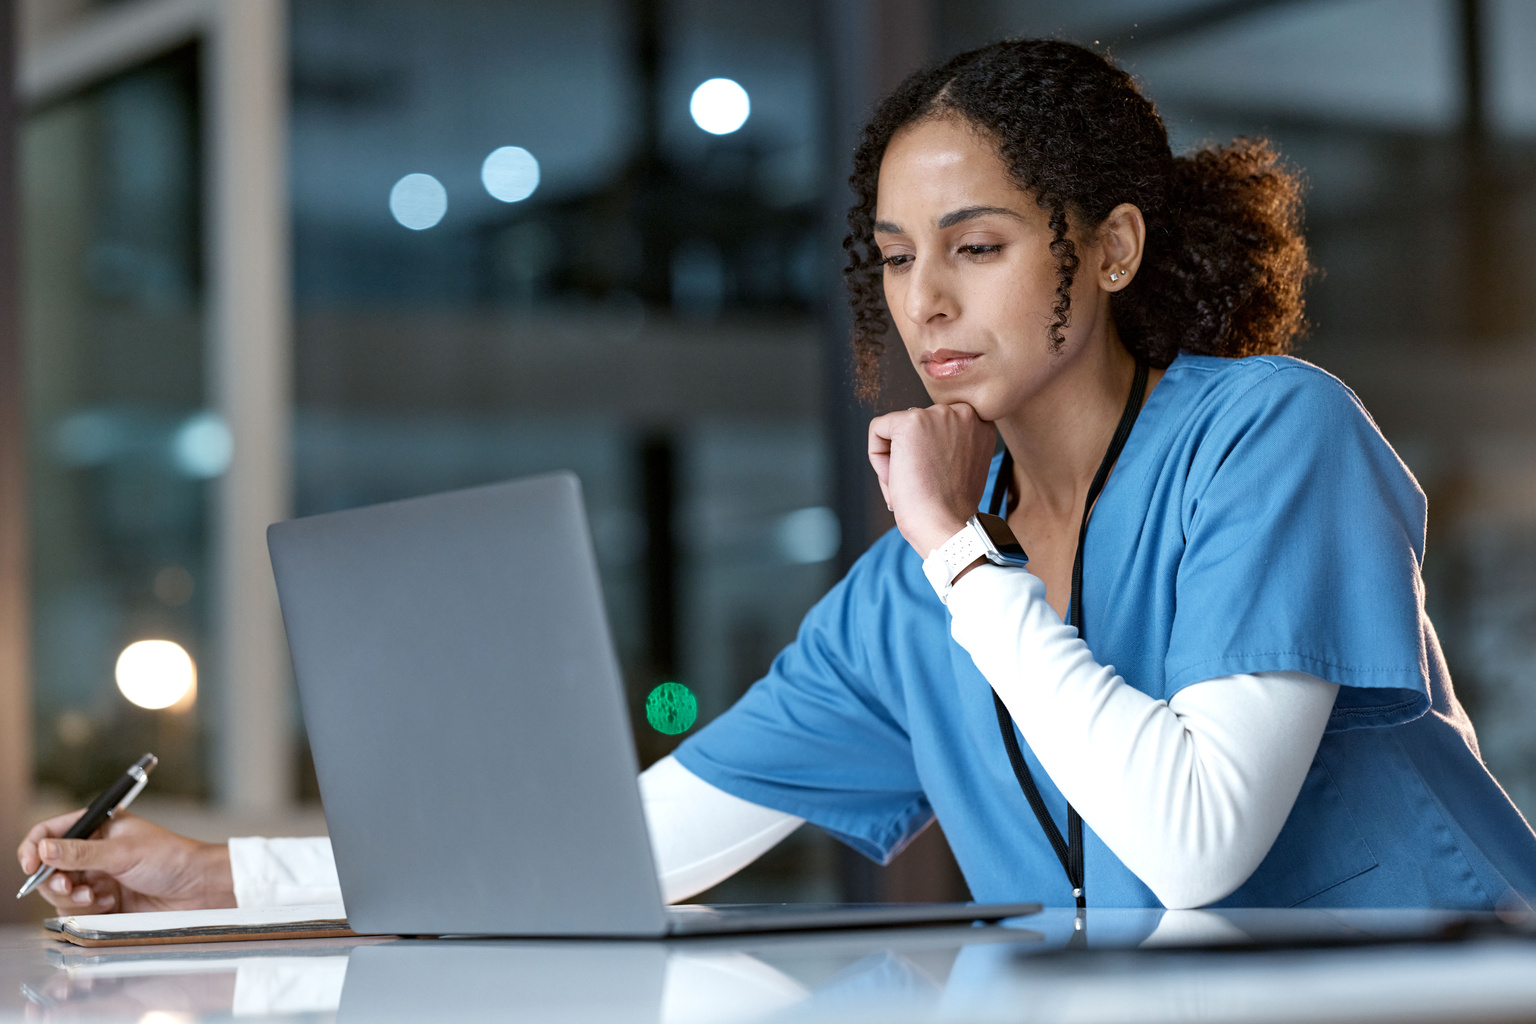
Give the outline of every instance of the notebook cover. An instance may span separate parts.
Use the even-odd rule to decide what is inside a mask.
[[[355,935],[339,912],[342,908],[274,908],[257,911],[236,909],[106,915],[86,915],[48,919],[43,925],[49,937],[88,947],[133,945],[154,945],[282,939],[351,937]]]

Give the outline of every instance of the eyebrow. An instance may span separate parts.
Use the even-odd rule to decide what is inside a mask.
[[[1001,215],[1020,220],[1024,219],[1021,215],[1011,209],[991,206],[973,206],[954,211],[940,218],[938,226],[941,230],[969,220],[988,215]]]
[[[940,230],[945,229],[966,221],[989,215],[1002,215],[1021,221],[1025,219],[1017,212],[1006,208],[991,206],[972,206],[953,211],[940,218],[937,225]],[[903,234],[903,230],[895,223],[884,221],[877,221],[873,226],[875,232],[890,234]]]

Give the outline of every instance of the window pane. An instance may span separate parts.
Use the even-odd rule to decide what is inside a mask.
[[[575,469],[583,482],[642,763],[651,763],[732,702],[793,636],[800,617],[830,583],[840,535],[827,477],[820,301],[835,276],[818,198],[823,181],[813,5],[805,1],[723,19],[713,5],[581,0],[563,4],[299,0],[293,9],[292,165],[296,290],[296,511],[301,515],[561,468]],[[800,856],[809,838],[772,883],[788,895],[826,896],[826,857]],[[688,687],[698,705],[696,722],[647,721],[646,695],[668,681]]]
[[[148,749],[161,757],[155,790],[168,794],[203,795],[207,788],[202,724],[208,680],[200,679],[165,711],[135,707],[113,681],[119,655],[130,642],[152,639],[176,642],[200,671],[208,661],[208,481],[221,473],[229,456],[227,433],[205,405],[198,207],[200,197],[196,52],[189,48],[29,116],[22,132],[23,282],[31,484],[36,765],[40,785],[91,796]],[[185,670],[151,661],[132,691],[142,703],[162,703],[187,682]]]

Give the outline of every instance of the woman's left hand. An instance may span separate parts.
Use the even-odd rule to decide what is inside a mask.
[[[979,506],[996,443],[995,426],[980,419],[970,405],[957,403],[896,412],[877,417],[870,423],[868,452],[887,504],[893,509],[899,531],[923,559],[962,528]]]

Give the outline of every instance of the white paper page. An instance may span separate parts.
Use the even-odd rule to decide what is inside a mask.
[[[279,925],[303,922],[339,922],[345,920],[345,909],[340,903],[268,908],[227,908],[198,910],[82,915],[62,918],[61,925],[83,931],[111,933],[162,931],[175,931],[194,928],[237,927],[259,930],[263,926]]]

